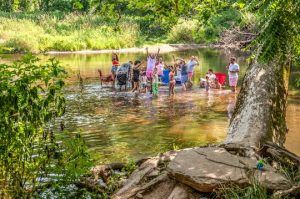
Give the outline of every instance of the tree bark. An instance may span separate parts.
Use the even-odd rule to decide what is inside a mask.
[[[241,145],[245,147],[251,147],[258,148],[267,141],[270,141],[282,146],[285,141],[285,135],[287,132],[287,128],[285,118],[288,90],[288,79],[290,71],[289,63],[283,63],[275,59],[271,62],[267,64],[260,63],[255,59],[250,66],[244,78],[241,90],[239,94],[233,116],[230,122],[228,135],[224,143],[233,143]]]

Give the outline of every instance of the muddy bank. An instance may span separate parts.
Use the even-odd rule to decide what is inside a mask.
[[[163,44],[161,45],[157,45],[149,46],[148,47],[150,52],[156,52],[158,47],[159,48],[161,53],[166,53],[179,51],[192,50],[203,48],[224,48],[224,46],[220,45],[210,44],[212,45],[196,44]],[[137,47],[121,49],[114,49],[94,50],[90,50],[70,51],[51,51],[44,53],[47,54],[51,55],[62,54],[109,54],[114,52],[117,53],[134,53],[145,52],[145,48],[148,46],[143,47]]]

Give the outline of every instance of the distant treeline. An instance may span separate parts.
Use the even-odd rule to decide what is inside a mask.
[[[40,52],[50,50],[71,50],[111,48],[130,47],[138,45],[142,45],[148,42],[157,43],[211,43],[218,42],[220,36],[224,30],[234,27],[246,28],[256,23],[256,17],[249,12],[240,12],[247,4],[249,0],[166,0],[0,0],[0,27],[2,24],[2,31],[0,28],[0,51],[9,51],[13,52],[20,51],[36,51]],[[31,36],[30,32],[26,37],[17,35],[24,34],[29,30],[17,28],[19,23],[28,24],[38,33],[33,45],[29,43],[27,36]],[[130,38],[126,44],[124,39],[119,40],[125,35]]]

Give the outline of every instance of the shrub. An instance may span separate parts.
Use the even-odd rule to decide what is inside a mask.
[[[43,185],[40,179],[42,177],[47,178],[49,183],[62,184],[80,180],[79,178],[91,165],[82,140],[78,136],[74,139],[57,139],[57,134],[55,126],[56,119],[64,114],[65,108],[65,99],[63,95],[64,78],[66,73],[57,61],[51,59],[48,63],[41,65],[37,64],[39,60],[31,55],[27,55],[21,60],[17,61],[10,65],[4,64],[0,64],[0,135],[0,179],[1,183],[0,196],[6,198],[29,198]],[[57,174],[56,179],[51,179],[51,174]],[[62,144],[57,143],[58,140],[63,140]]]
[[[198,22],[195,20],[188,20],[180,19],[176,25],[171,29],[169,34],[168,35],[168,40],[169,42],[178,43],[195,43],[196,41],[195,36],[199,30],[198,28],[199,26]]]
[[[42,52],[50,50],[67,51],[72,51],[90,49],[94,50],[111,48],[116,49],[116,48],[131,47],[135,46],[139,39],[139,28],[137,24],[131,21],[127,21],[125,20],[120,23],[120,31],[115,31],[112,25],[103,18],[99,16],[91,16],[78,14],[74,13],[58,17],[55,15],[21,15],[19,14],[11,15],[0,13],[0,51],[5,52]]]

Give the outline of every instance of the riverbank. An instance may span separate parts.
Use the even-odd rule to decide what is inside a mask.
[[[145,48],[148,47],[150,52],[157,52],[157,49],[160,48],[160,52],[163,53],[175,52],[177,51],[194,50],[204,48],[225,48],[225,46],[218,44],[204,45],[206,44],[158,44],[160,45],[155,45],[139,47],[127,48],[114,49],[94,50],[90,50],[70,51],[51,51],[44,53],[47,54],[51,55],[74,54],[99,54],[120,53],[138,53],[145,52]]]

